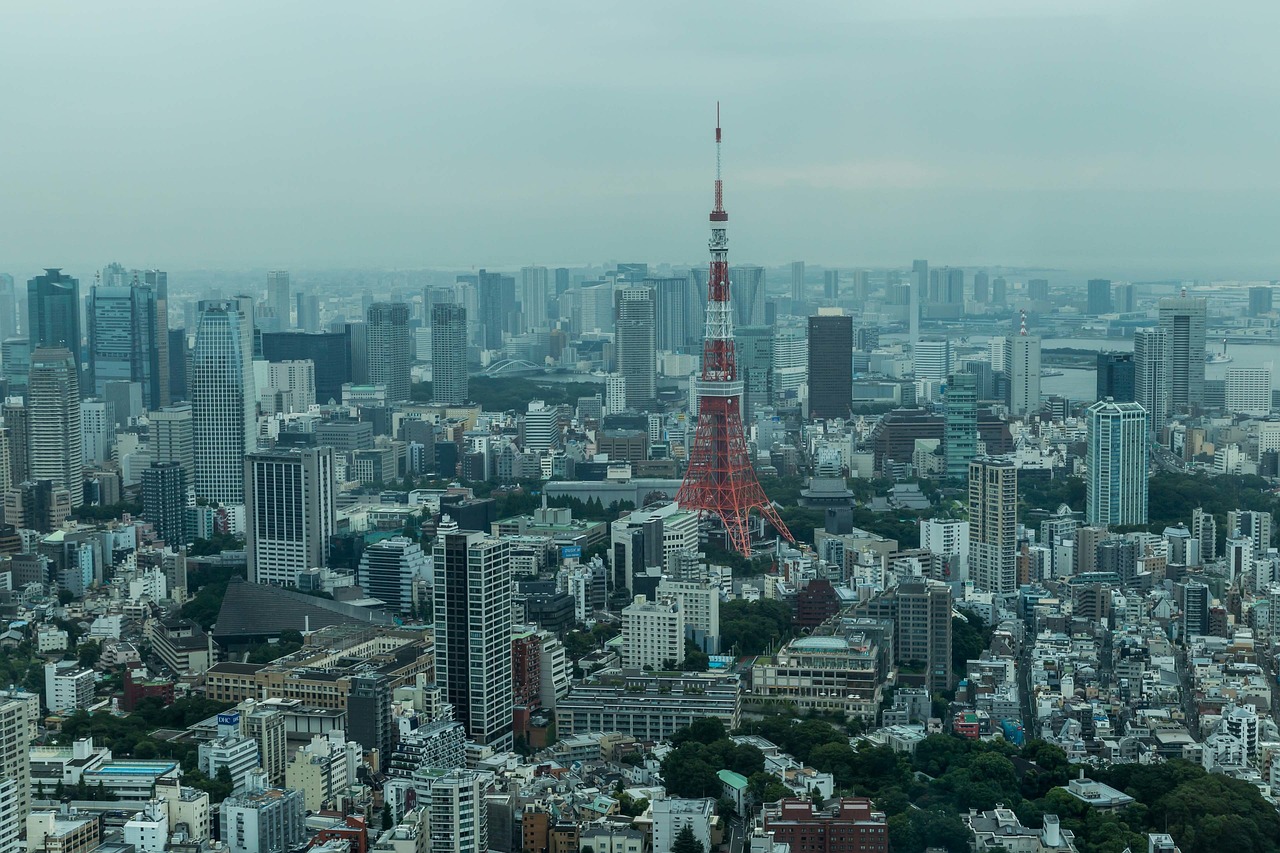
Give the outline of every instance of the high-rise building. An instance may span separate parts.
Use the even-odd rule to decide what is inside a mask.
[[[1113,309],[1112,292],[1111,293],[1112,281],[1104,279],[1093,279],[1088,281],[1087,288],[1086,313],[1090,315],[1101,315],[1111,313]]]
[[[0,362],[2,362],[3,375],[10,393],[20,393],[26,388],[30,364],[31,346],[29,341],[24,338],[9,338],[0,343]]]
[[[510,316],[515,312],[515,281],[513,277],[488,272],[482,268],[477,274],[477,293],[479,312],[478,318],[482,332],[482,348],[489,350],[498,350],[503,347],[503,331],[509,331],[508,324]]]
[[[96,285],[91,288],[87,310],[89,329],[89,374],[93,380],[92,393],[101,397],[108,382],[135,382],[141,385],[144,408],[154,409],[168,404],[170,399],[169,344],[167,309],[167,274],[153,270],[144,274],[151,283],[141,280],[136,271],[131,282],[108,286]]]
[[[999,305],[1003,305],[1007,303],[1007,295],[1008,291],[1007,280],[1002,276],[998,276],[992,280],[991,284],[992,290],[992,303]]]
[[[272,270],[267,272],[267,304],[273,319],[269,331],[284,331],[290,327],[290,276],[288,270]]]
[[[342,398],[341,389],[343,384],[355,381],[352,374],[351,353],[348,333],[344,327],[340,332],[294,332],[264,333],[261,337],[263,359],[273,362],[308,360],[314,364],[315,376],[315,402],[323,405],[331,401],[340,402]]]
[[[55,488],[66,489],[70,496],[72,508],[79,507],[84,499],[82,428],[78,374],[72,353],[63,347],[38,349],[33,353],[26,410],[28,417],[28,443],[27,464],[31,480],[49,480]]]
[[[773,392],[773,356],[774,326],[747,326],[734,328],[734,337],[738,374],[743,382],[743,415],[749,419],[759,408],[770,404]]]
[[[790,264],[791,278],[791,286],[790,295],[793,302],[798,303],[803,302],[806,296],[805,273],[805,261],[795,261]]]
[[[31,781],[29,751],[36,729],[39,716],[39,700],[37,694],[12,689],[0,691],[0,853],[15,853],[26,848],[20,840],[31,805]]]
[[[853,330],[852,317],[844,315],[840,309],[823,308],[819,314],[808,318],[808,350],[809,418],[850,418],[852,405],[853,351]]]
[[[416,611],[414,589],[415,582],[427,580],[430,573],[428,558],[416,541],[401,536],[381,540],[366,547],[361,557],[357,573],[359,584],[365,593],[384,602],[397,612],[411,614]]]
[[[153,461],[160,463],[175,463],[182,466],[188,490],[192,487],[192,479],[194,472],[194,451],[193,412],[191,404],[180,404],[151,412],[148,416],[148,436]]]
[[[1026,416],[1039,411],[1041,400],[1041,340],[1039,336],[1027,334],[1024,314],[1022,327],[1019,334],[1007,338],[1007,359],[1006,368],[1009,384],[1010,414],[1014,416]]]
[[[977,375],[970,373],[955,373],[949,378],[944,394],[945,415],[943,449],[945,458],[947,479],[954,481],[962,481],[968,476],[970,463],[977,451]]]
[[[1168,352],[1170,399],[1171,411],[1178,411],[1202,404],[1204,399],[1205,355],[1205,335],[1207,308],[1205,299],[1183,296],[1159,299],[1159,325],[1168,335]]]
[[[375,303],[369,307],[367,314],[367,338],[369,383],[386,385],[387,401],[392,402],[409,401],[411,394],[411,351],[409,323],[409,306],[404,303]]]
[[[1122,283],[1116,285],[1113,292],[1113,311],[1120,313],[1133,313],[1136,309],[1136,289],[1134,284],[1130,283]]]
[[[1168,423],[1171,397],[1170,384],[1169,335],[1165,329],[1137,329],[1134,334],[1134,401],[1141,405],[1148,414],[1148,430],[1156,434]]]
[[[1118,402],[1136,402],[1135,375],[1135,363],[1134,354],[1119,352],[1099,352],[1096,358],[1096,399],[1103,400],[1110,398]]]
[[[418,802],[426,804],[427,846],[422,849],[427,853],[487,853],[489,849],[488,806],[486,798],[488,784],[484,774],[474,770],[453,769],[430,774],[424,779],[426,790],[418,792]]]
[[[503,750],[512,747],[512,578],[509,542],[482,533],[459,530],[457,524],[446,517],[437,530],[433,571],[436,665],[437,681],[471,740]]]
[[[988,303],[990,299],[989,277],[986,271],[979,271],[974,274],[973,284],[974,286],[974,302],[982,304]]]
[[[469,395],[466,353],[467,331],[467,318],[465,306],[456,304],[436,304],[431,307],[432,403],[450,405],[466,403]]]
[[[175,462],[153,462],[151,466],[143,470],[141,475],[143,512],[141,517],[154,527],[158,537],[175,550],[187,543],[185,513],[187,505],[187,473],[181,465]]]
[[[19,332],[18,309],[18,301],[12,275],[5,273],[0,273],[0,342],[17,336]]]
[[[32,351],[42,348],[65,348],[71,353],[78,373],[82,370],[84,361],[82,348],[79,280],[62,273],[59,268],[48,268],[44,275],[29,278],[27,307],[28,315],[26,334]]]
[[[950,340],[945,338],[931,338],[918,341],[912,348],[913,368],[916,380],[929,379],[942,382],[950,375],[953,369],[953,352]]]
[[[550,298],[548,268],[537,266],[528,266],[521,269],[521,288],[519,297],[525,330],[540,328],[546,324],[547,316],[547,304]]]
[[[8,465],[9,469],[7,479],[10,486],[15,486],[30,479],[29,456],[29,412],[22,397],[11,397],[3,402],[3,419],[8,451]]]
[[[644,411],[653,407],[657,398],[656,369],[656,321],[654,291],[647,287],[620,288],[616,294],[615,350],[618,372],[625,377],[627,406],[638,411]]]
[[[1145,524],[1148,519],[1148,453],[1149,447],[1146,410],[1138,403],[1100,400],[1086,410],[1087,440],[1086,522],[1090,526]]]
[[[824,286],[823,293],[825,299],[830,300],[835,300],[839,299],[840,291],[840,274],[838,269],[830,269],[824,271],[824,278],[823,282]]]
[[[171,402],[189,399],[189,384],[188,380],[190,356],[189,344],[185,328],[169,329],[168,337],[169,393]]]
[[[1031,279],[1028,283],[1028,295],[1030,300],[1038,302],[1045,302],[1049,300],[1049,281],[1046,279]]]
[[[299,292],[296,296],[296,330],[308,333],[317,333],[321,331],[320,304],[318,295]]]
[[[806,335],[795,329],[780,329],[775,331],[772,347],[772,393],[775,399],[781,401],[794,401],[808,380],[808,340]]]
[[[970,462],[968,507],[970,543],[969,548],[970,575],[976,589],[1002,596],[1013,595],[1017,590],[1017,469],[1012,461],[993,458],[976,458]]]
[[[1249,315],[1253,317],[1268,315],[1273,312],[1273,288],[1269,286],[1256,286],[1249,288]]]
[[[1217,529],[1216,520],[1212,513],[1205,511],[1201,506],[1192,510],[1191,525],[1191,534],[1199,541],[1201,559],[1205,562],[1212,562],[1216,557],[1216,549]]]
[[[1227,411],[1234,414],[1243,414],[1261,416],[1268,414],[1272,408],[1272,371],[1268,368],[1231,368],[1226,371],[1225,380],[1225,402]]]
[[[249,453],[245,458],[244,471],[247,486],[246,517],[247,560],[251,579],[258,584],[294,585],[300,572],[326,565],[330,538],[335,532],[335,481],[333,448],[325,446],[281,451]]]
[[[1261,557],[1266,555],[1271,546],[1272,519],[1270,513],[1262,511],[1233,510],[1227,513],[1227,534],[1231,536],[1237,534],[1251,541],[1253,553]]]
[[[687,277],[648,279],[643,284],[654,291],[657,331],[657,348],[661,351],[681,351],[689,349],[701,336],[691,278]]]
[[[252,365],[253,351],[252,300],[247,297],[237,297],[227,300],[202,300],[199,304],[199,316],[190,374],[195,496],[214,502],[232,505],[243,505],[245,496],[243,458],[257,448],[256,395]]]
[[[766,299],[765,272],[762,267],[751,265],[738,265],[730,268],[729,272],[731,303],[734,310],[734,325],[760,325],[765,323],[765,303]]]
[[[527,411],[522,420],[523,445],[525,450],[541,453],[560,449],[563,444],[561,421],[559,409],[540,400],[531,400],[527,406]]]

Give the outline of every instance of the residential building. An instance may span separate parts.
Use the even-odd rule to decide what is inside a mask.
[[[69,715],[92,704],[95,690],[94,670],[81,668],[76,661],[59,661],[44,664],[45,705],[52,714]]]
[[[409,306],[403,303],[375,303],[368,308],[367,316],[368,382],[374,384],[385,385],[389,402],[398,402],[411,399],[411,346],[409,324]]]
[[[41,348],[33,351],[26,404],[27,424],[27,465],[31,480],[48,480],[55,489],[64,489],[68,492],[73,510],[84,502],[84,465],[78,368],[71,351],[65,348]]]
[[[23,846],[18,842],[31,806],[31,773],[29,751],[39,715],[39,695],[13,690],[0,692],[0,853],[17,853]]]
[[[285,771],[285,787],[302,793],[305,810],[312,813],[339,807],[349,788],[358,782],[356,773],[362,761],[361,746],[353,741],[348,741],[343,730],[333,730],[324,735],[317,734],[294,754]]]
[[[665,670],[676,668],[683,659],[685,636],[683,611],[675,600],[648,601],[644,595],[636,595],[632,603],[622,610],[622,662],[624,667],[640,669],[647,667],[654,670]]]
[[[256,394],[252,365],[253,347],[253,305],[249,297],[237,297],[229,300],[203,300],[199,302],[199,320],[191,359],[190,388],[192,415],[195,493],[197,497],[222,504],[241,505],[245,502],[244,457],[257,447]]]
[[[225,844],[229,853],[287,853],[306,840],[305,809],[302,792],[268,787],[264,771],[251,773],[245,791],[228,797],[220,804],[220,840]]]
[[[366,547],[361,557],[357,573],[358,583],[367,595],[385,602],[388,607],[399,613],[410,614],[417,612],[415,589],[415,583],[430,580],[430,560],[417,542],[401,535],[378,541]]]
[[[1134,334],[1134,368],[1135,400],[1148,414],[1149,432],[1158,434],[1167,423],[1171,412],[1170,357],[1170,340],[1168,331],[1162,327],[1158,329],[1136,330]]]
[[[285,784],[285,772],[288,760],[286,716],[280,709],[252,700],[245,700],[235,710],[240,716],[240,730],[242,735],[256,742],[259,763],[267,775],[268,782],[278,787]]]
[[[488,806],[486,800],[489,782],[485,774],[473,770],[453,769],[432,776],[425,791],[419,794],[419,803],[425,801],[430,842],[424,853],[489,853]]]
[[[670,851],[684,828],[688,827],[704,850],[710,851],[713,847],[711,840],[711,828],[715,812],[715,800],[711,798],[693,799],[670,797],[651,802],[653,851]]]
[[[465,307],[457,304],[435,304],[430,307],[432,402],[439,405],[455,405],[465,403],[469,398],[467,359],[467,316]]]
[[[1086,413],[1088,436],[1086,491],[1086,523],[1092,526],[1146,524],[1148,516],[1148,462],[1147,413],[1140,404],[1133,402],[1124,403],[1102,400],[1091,405]]]
[[[970,464],[968,509],[970,538],[969,553],[970,576],[976,589],[1006,597],[1017,591],[1017,469],[1014,463],[1008,460],[985,457],[972,460]]]

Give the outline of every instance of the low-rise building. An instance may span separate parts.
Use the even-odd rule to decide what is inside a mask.
[[[737,728],[740,719],[741,697],[739,678],[733,673],[650,673],[634,669],[599,676],[570,688],[569,692],[556,706],[557,730],[563,734],[579,734],[591,732],[620,732],[642,740],[662,740],[701,717],[713,717],[722,721],[727,729]]]
[[[889,848],[887,824],[884,814],[873,810],[871,799],[856,797],[845,797],[831,809],[824,809],[807,800],[787,799],[763,807],[763,830],[777,841],[790,845],[790,849],[811,851],[815,853],[835,853],[839,851],[858,851],[862,853],[888,853]]]

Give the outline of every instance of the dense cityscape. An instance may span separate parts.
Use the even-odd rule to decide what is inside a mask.
[[[5,200],[0,207],[0,853],[1280,853],[1280,305],[1275,254],[1275,9],[1190,11],[1174,4],[1060,2],[635,4],[129,3],[6,9]]]

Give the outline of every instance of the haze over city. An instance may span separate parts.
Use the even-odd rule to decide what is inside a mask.
[[[1271,277],[1276,263],[1277,93],[1280,60],[1272,42],[1280,11],[1268,3],[1055,2],[1031,4],[1003,1],[970,3],[596,4],[241,3],[10,4],[0,74],[6,84],[0,255],[10,269],[98,267],[112,257],[179,269],[271,267],[452,267],[595,263],[612,257],[698,263],[711,153],[705,129],[719,99],[730,143],[725,162],[738,261],[778,265],[798,257],[835,265],[900,265],[921,256],[961,265],[1029,265],[1117,277]]]

